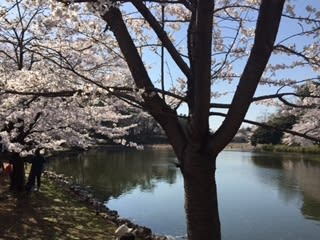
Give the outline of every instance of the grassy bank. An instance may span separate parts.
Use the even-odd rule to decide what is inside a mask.
[[[282,152],[301,153],[320,154],[320,146],[311,146],[307,147],[297,146],[279,145],[265,144],[260,144],[256,146],[252,146],[251,144],[247,143],[229,143],[224,150],[247,151],[255,151],[260,152],[258,151],[265,152]]]
[[[259,145],[254,149],[257,151],[279,152],[285,152],[302,153],[306,153],[319,154],[320,152],[320,146],[311,146],[307,147],[297,146],[277,145],[271,145],[267,144],[269,145]]]
[[[105,219],[98,215],[84,203],[76,200],[68,193],[48,179],[44,178],[40,192],[22,193],[15,193],[8,190],[9,183],[8,178],[1,173],[0,178],[0,239],[63,239],[102,239],[107,240],[115,239],[114,232],[116,228],[115,224]]]
[[[252,151],[256,148],[255,147],[248,143],[229,143],[225,148],[224,150],[231,151]]]

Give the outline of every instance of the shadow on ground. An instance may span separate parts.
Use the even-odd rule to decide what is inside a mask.
[[[15,193],[8,190],[8,178],[2,174],[0,177],[0,239],[63,239],[101,239],[108,240],[115,239],[114,232],[116,225],[97,215],[84,204],[74,199],[70,195],[45,178],[40,192],[31,192]]]

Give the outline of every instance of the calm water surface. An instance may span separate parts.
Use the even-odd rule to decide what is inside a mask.
[[[320,240],[320,164],[309,159],[319,157],[312,155],[258,153],[225,151],[219,155],[217,163],[217,179],[223,240]],[[78,183],[93,186],[96,196],[104,200],[109,208],[117,210],[121,216],[130,219],[139,224],[150,227],[155,233],[182,236],[186,234],[183,193],[183,180],[179,170],[174,166],[175,156],[171,150],[153,150],[147,149],[143,151],[131,150],[106,150],[100,149],[51,161],[48,167],[58,172],[73,177]]]

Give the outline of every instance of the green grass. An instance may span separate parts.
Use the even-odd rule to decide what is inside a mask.
[[[116,228],[115,224],[105,219],[98,215],[84,203],[73,198],[72,195],[49,180],[44,178],[40,192],[22,193],[15,193],[8,190],[8,178],[1,173],[0,180],[0,239],[44,239],[48,240],[53,239],[102,239],[107,240],[115,239],[114,232]]]
[[[278,152],[289,152],[304,153],[308,153],[319,154],[320,152],[320,146],[312,146],[308,147],[296,146],[278,145],[273,145],[267,144],[269,145],[259,145],[257,148],[263,151]]]

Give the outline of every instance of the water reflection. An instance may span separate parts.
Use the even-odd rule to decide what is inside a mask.
[[[74,155],[64,157],[62,162],[57,159],[50,162],[49,168],[54,170],[67,176],[72,176],[76,182],[85,185],[91,185],[96,191],[97,196],[107,200],[111,197],[116,199],[121,195],[130,191],[138,187],[143,191],[153,191],[155,187],[155,183],[161,181],[171,184],[175,183],[176,175],[176,170],[173,164],[174,156],[171,151],[158,151],[146,150],[142,151],[134,150],[117,150],[96,149]]]
[[[298,187],[303,195],[303,204],[301,210],[305,217],[311,219],[316,220],[320,220],[320,169],[319,165],[308,161],[301,160],[299,161],[285,161],[283,165],[286,178],[295,183]]]
[[[257,239],[261,240],[280,239],[284,240],[301,239],[315,240],[319,239],[320,225],[320,163],[309,161],[309,155],[269,154],[230,151],[221,153],[218,158],[217,167],[217,176],[220,216],[221,216],[223,240],[238,240]],[[130,150],[110,150],[98,149],[51,162],[51,168],[58,172],[75,178],[78,183],[93,186],[98,197],[108,201],[108,207],[117,210],[121,216],[134,220],[136,223],[150,227],[155,233],[176,235],[184,235],[186,231],[185,217],[183,207],[183,179],[179,171],[171,163],[176,159],[172,151],[164,150],[147,150],[142,151]]]
[[[299,196],[302,202],[301,213],[308,219],[320,221],[320,163],[308,160],[308,155],[290,154],[283,154],[279,153],[277,154],[254,154],[252,157],[252,161],[256,166],[271,169],[277,170],[282,174],[277,174],[277,177],[271,175],[267,179],[265,175],[260,177],[262,178],[264,183],[268,182],[273,184],[276,183],[279,187],[282,198],[288,202],[293,199],[295,199]],[[314,157],[311,154],[310,157]]]

